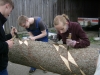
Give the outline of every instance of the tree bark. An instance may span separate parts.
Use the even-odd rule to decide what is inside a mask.
[[[87,47],[89,48],[83,48],[77,49],[69,48],[69,49],[68,51],[66,45],[60,45],[52,44],[45,42],[38,41],[26,40],[21,40],[21,41],[17,39],[14,40],[14,45],[9,51],[9,61],[11,61],[11,62],[27,66],[29,66],[44,70],[45,70],[56,73],[63,75],[92,75],[94,74],[96,67],[96,61],[99,54],[98,52],[100,50],[96,48]]]

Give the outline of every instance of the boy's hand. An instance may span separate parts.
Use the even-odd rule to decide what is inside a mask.
[[[11,28],[11,32],[12,38],[15,34],[13,33],[16,32],[17,34],[17,29],[14,27]]]
[[[75,40],[67,39],[66,42],[67,46],[75,47],[73,46],[75,46],[77,42]]]
[[[30,39],[34,41],[36,40],[36,38],[32,36],[29,36],[29,40]]]
[[[8,40],[6,41],[8,44],[9,48],[12,48],[14,42],[12,40]]]

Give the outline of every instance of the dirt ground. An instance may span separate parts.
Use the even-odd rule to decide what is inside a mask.
[[[92,47],[100,48],[100,40],[97,40],[93,39],[98,37],[98,31],[85,31],[91,43],[90,44],[91,48]]]

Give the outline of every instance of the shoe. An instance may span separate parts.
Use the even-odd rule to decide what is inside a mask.
[[[32,73],[36,70],[29,70],[29,73]]]

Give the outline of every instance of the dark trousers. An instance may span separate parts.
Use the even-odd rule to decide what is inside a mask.
[[[30,70],[34,70],[35,71],[37,69],[32,67],[31,66]]]

